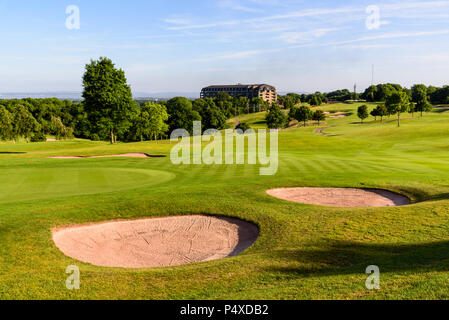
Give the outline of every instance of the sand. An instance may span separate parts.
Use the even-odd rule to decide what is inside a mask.
[[[126,153],[128,154],[109,155],[91,156],[87,157],[79,156],[63,156],[51,157],[49,158],[56,159],[75,159],[94,158],[103,158],[118,157],[122,157],[141,158],[146,158],[151,157],[150,155],[143,153]]]
[[[314,131],[314,133],[319,134],[325,136],[331,135],[330,134],[323,132],[325,130],[330,128],[332,127],[321,127],[323,128],[319,128]]]
[[[345,118],[348,116],[346,115],[338,115],[336,116],[330,116],[330,118],[337,119]]]
[[[154,218],[129,221],[118,221],[59,229],[53,230],[53,239],[56,245],[65,255],[80,261],[103,267],[141,268],[176,266],[225,258],[240,254],[255,242],[259,233],[258,228],[254,224],[231,218],[221,218],[205,216],[181,216],[177,217]]]
[[[370,189],[340,188],[282,188],[269,190],[266,192],[272,196],[281,199],[300,203],[334,207],[380,207],[401,206],[410,204],[410,199],[402,195],[391,192],[386,190]]]

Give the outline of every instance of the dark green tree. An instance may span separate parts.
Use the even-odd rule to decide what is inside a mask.
[[[287,126],[288,122],[288,118],[285,114],[281,109],[277,103],[273,103],[268,112],[267,117],[266,115],[266,120],[268,128],[273,129],[277,129],[284,128]]]
[[[307,125],[307,121],[311,119],[312,117],[312,112],[310,108],[306,106],[303,105],[298,108],[297,109],[294,116],[295,116],[295,119],[299,122],[303,122],[305,127]]]
[[[368,108],[366,105],[363,105],[358,108],[358,116],[361,120],[362,124],[364,120],[369,117]]]
[[[175,97],[166,102],[167,112],[169,115],[168,123],[169,129],[169,133],[177,129],[184,129],[193,134],[193,121],[201,121],[201,116],[197,111],[193,110],[192,102],[186,98],[182,97]]]
[[[205,99],[205,104],[203,108],[200,112],[200,117],[201,115],[203,129],[216,129],[220,130],[225,128],[227,118],[222,110],[215,104],[213,99],[209,98]]]
[[[416,85],[412,87],[412,96],[413,100],[412,101],[416,103],[414,106],[414,111],[419,112],[421,113],[421,117],[423,116],[423,112],[428,112],[432,110],[432,106],[429,101],[428,96],[428,90],[426,86],[424,85]]]
[[[65,126],[60,118],[56,116],[52,115],[51,118],[51,133],[54,134],[57,140],[74,138],[73,137],[73,129],[70,127]]]
[[[13,118],[12,116],[4,106],[0,106],[0,140],[9,141],[13,140],[14,138],[13,123]]]
[[[325,121],[326,120],[326,116],[324,112],[321,110],[315,110],[317,111],[313,112],[312,119],[313,120],[318,122],[319,125],[321,121]]]
[[[396,112],[398,119],[398,127],[400,127],[400,117],[401,113],[405,112],[409,112],[408,111],[410,107],[410,103],[408,95],[403,91],[397,91],[390,94],[392,95],[387,96],[386,103],[387,110],[388,110],[390,114],[395,114]]]
[[[148,102],[141,106],[138,113],[133,122],[132,130],[134,134],[135,138],[140,139],[140,141],[148,140],[152,139],[157,140],[158,136],[163,134],[167,132],[168,126],[166,123],[169,117],[165,106],[163,105],[157,104],[150,102]]]
[[[131,125],[131,121],[135,116],[137,112],[137,107],[132,98],[131,89],[127,82],[123,69],[116,69],[114,64],[110,59],[103,57],[96,61],[92,60],[90,64],[86,65],[86,70],[83,77],[83,88],[84,108],[87,113],[91,126],[91,133],[95,133],[102,137],[109,136],[112,144],[116,142],[117,136],[127,131]]]
[[[40,131],[41,127],[33,116],[23,105],[19,104],[14,110],[13,115],[13,131],[14,143],[16,138],[23,137],[28,141],[34,134]]]

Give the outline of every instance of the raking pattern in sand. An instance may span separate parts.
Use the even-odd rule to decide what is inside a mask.
[[[200,216],[182,216],[178,217],[156,218],[131,221],[108,222],[106,223],[55,230],[53,234],[53,239],[58,248],[69,257],[98,266],[109,267],[138,268],[175,266],[230,257],[239,254],[252,245],[258,236],[258,228],[254,225],[237,219]]]

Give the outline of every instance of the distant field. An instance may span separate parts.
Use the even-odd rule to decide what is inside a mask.
[[[422,118],[404,113],[401,129],[393,122],[383,124],[371,118],[362,125],[356,115],[359,104],[336,104],[319,107],[325,111],[347,113],[348,118],[326,119],[326,137],[315,133],[316,125],[285,130],[279,134],[280,161],[278,174],[274,176],[259,176],[259,167],[250,165],[206,166],[174,166],[168,158],[131,159],[126,158],[78,159],[69,160],[49,159],[50,156],[93,155],[140,152],[156,155],[169,155],[172,143],[165,141],[110,145],[106,143],[79,140],[29,144],[0,143],[0,299],[358,299],[449,299],[449,289],[446,284],[449,277],[449,111],[440,107]],[[193,214],[225,215],[255,222],[260,228],[260,237],[252,247],[237,257],[165,269],[126,269],[97,267],[65,257],[53,244],[51,229],[62,226],[113,220],[160,216]],[[410,206],[382,208],[329,208],[288,202],[268,196],[265,191],[272,188],[301,186],[382,188],[408,195],[414,201]],[[81,289],[76,292],[65,289],[66,269],[68,265],[78,265],[81,271]],[[369,291],[365,287],[367,265],[379,265],[381,272],[381,290]],[[254,128],[265,128],[264,113],[238,117],[240,122],[247,122]]]

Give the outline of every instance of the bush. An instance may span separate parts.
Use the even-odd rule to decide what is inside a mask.
[[[101,141],[101,140],[98,134],[94,133],[93,135],[92,133],[91,140],[94,141]]]
[[[250,129],[251,129],[251,128],[248,123],[242,122],[244,123],[239,123],[239,125],[234,129],[239,130],[239,129],[242,130],[244,132],[245,132]]]
[[[35,133],[31,138],[30,141],[33,142],[46,142],[47,138],[45,133],[41,132],[37,132],[39,133]]]

